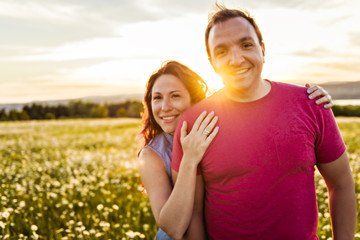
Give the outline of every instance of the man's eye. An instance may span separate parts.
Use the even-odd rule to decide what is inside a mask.
[[[242,46],[244,48],[249,48],[253,46],[253,44],[251,43],[243,43]]]
[[[219,50],[215,52],[215,56],[217,57],[221,57],[225,55],[226,53],[226,51],[224,50]]]

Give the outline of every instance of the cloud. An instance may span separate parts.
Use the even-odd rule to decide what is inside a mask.
[[[92,0],[88,1],[69,1],[65,0],[61,1],[42,0],[26,1],[22,0],[16,1],[5,0],[0,2],[0,27],[2,31],[0,42],[0,46],[4,46],[11,47],[15,46],[22,47],[31,47],[35,46],[52,47],[61,45],[66,42],[77,41],[99,37],[107,37],[112,36],[115,28],[125,24],[144,21],[155,20],[160,17],[138,5],[138,1],[121,1],[109,0],[105,2]]]
[[[347,23],[350,19],[350,22],[353,15],[350,13],[342,14],[342,12],[334,12],[334,15],[330,18],[324,19],[321,23],[320,21],[320,25],[324,27],[328,27],[333,28],[338,25],[347,24]]]
[[[76,71],[76,69],[81,68],[85,68],[97,64],[101,63],[104,61],[110,61],[110,59],[84,59],[82,60],[76,60],[59,62],[47,61],[37,61],[30,64],[26,61],[4,61],[0,62],[1,76],[0,81],[0,85],[2,85],[10,82],[27,84],[29,83],[34,87],[40,84],[48,84],[53,82],[58,81],[62,82],[66,80],[63,76],[64,76],[64,72]]]
[[[360,60],[353,59],[348,61],[334,60],[322,61],[324,62],[313,61],[299,65],[294,75],[297,77],[293,79],[298,81],[302,78],[302,82],[307,81],[320,83],[321,82],[347,81],[359,81],[359,77],[360,71],[358,67],[360,64]]]
[[[360,32],[351,32],[347,35],[349,36],[349,41],[353,46],[360,47]]]
[[[322,47],[317,47],[319,48],[313,48],[312,50],[304,51],[306,50],[301,51],[297,51],[292,53],[292,55],[300,57],[318,58],[329,57],[334,56],[334,52],[326,48]]]
[[[115,20],[125,22],[148,20],[155,17],[152,14],[147,12],[144,8],[138,5],[139,0],[128,1],[126,0],[107,0],[106,2],[99,0],[80,0],[76,1],[66,0],[32,0],[34,1],[21,0],[15,1],[5,0],[0,3],[0,16],[4,16],[12,18],[27,19],[35,19],[59,21],[64,22],[64,21],[71,22],[79,19],[90,20],[88,19],[107,21]]]
[[[215,0],[214,1],[204,0],[195,0],[197,1],[191,0],[174,1],[164,0],[154,0],[152,1],[143,1],[143,3],[148,3],[146,7],[147,9],[151,8],[149,9],[157,10],[157,12],[161,12],[169,16],[174,16],[174,14],[178,16],[181,15],[195,13],[207,14],[208,11],[214,6],[215,6]]]
[[[256,9],[273,8],[281,8],[296,9],[311,10],[320,9],[335,8],[342,4],[344,4],[344,0],[343,1],[337,0],[329,0],[325,1],[319,0],[269,0],[256,1],[240,0],[236,2],[239,7],[240,7]],[[345,2],[348,1],[352,1],[350,0],[345,0]]]
[[[352,60],[354,61],[340,62],[333,62],[319,63],[315,63],[315,65],[333,70],[339,70],[349,72],[359,73],[360,75],[360,70],[359,68],[360,64],[360,60]]]
[[[304,50],[292,52],[291,55],[298,57],[307,58],[315,60],[320,61],[323,59],[326,63],[326,61],[331,61],[333,60],[338,63],[341,62],[353,61],[360,60],[358,56],[358,51],[346,51],[332,50],[325,47],[315,47],[317,48],[313,48],[310,50]]]
[[[111,36],[112,30],[109,26],[94,23],[94,24],[83,22],[79,22],[75,24],[45,22],[38,20],[29,21],[18,19],[0,19],[0,27],[2,30],[2,35],[0,42],[2,46],[17,46],[22,48],[27,47],[51,47],[58,46],[66,42],[91,38],[95,36]]]

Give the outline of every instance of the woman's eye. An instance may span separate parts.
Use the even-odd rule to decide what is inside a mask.
[[[162,98],[159,96],[155,96],[154,95],[153,100],[158,100]]]
[[[171,96],[174,98],[179,98],[181,96],[179,94],[175,94]]]

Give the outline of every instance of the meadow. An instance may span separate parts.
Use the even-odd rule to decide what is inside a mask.
[[[78,119],[76,120],[64,120],[5,122],[0,122],[0,239],[154,239],[157,229],[146,194],[142,193],[141,182],[137,167],[137,147],[135,139],[140,123],[138,119]],[[347,146],[356,187],[356,192],[360,194],[360,118],[337,118],[339,125]],[[320,239],[331,239],[331,229],[327,201],[328,197],[325,184],[320,175],[316,172],[317,191],[319,210],[319,220],[318,234]],[[360,239],[360,217],[359,212],[356,239]],[[357,193],[358,205],[360,198]]]

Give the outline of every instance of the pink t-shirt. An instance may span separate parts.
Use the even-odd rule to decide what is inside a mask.
[[[245,103],[234,102],[227,98],[221,90],[205,100],[194,106],[183,114],[182,119],[188,121],[191,126],[200,113],[205,110],[214,111],[219,118],[220,131],[209,147],[200,165],[205,184],[205,201],[204,205],[206,228],[210,239],[274,239],[278,240],[283,239],[290,240],[318,239],[316,234],[317,230],[318,214],[314,178],[315,163],[329,163],[339,158],[345,152],[345,146],[331,110],[327,110],[307,99],[306,88],[277,82],[271,82],[271,92],[264,97],[256,101]],[[172,168],[178,172],[182,155],[182,151],[179,137],[179,126],[174,137]]]

